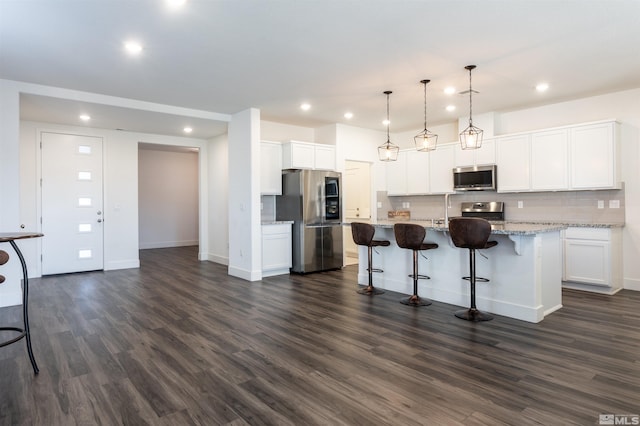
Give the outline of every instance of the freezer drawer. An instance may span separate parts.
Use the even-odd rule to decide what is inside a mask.
[[[341,225],[324,225],[310,226],[300,225],[294,227],[293,260],[292,272],[305,273],[342,268],[343,264],[342,239],[342,229]]]

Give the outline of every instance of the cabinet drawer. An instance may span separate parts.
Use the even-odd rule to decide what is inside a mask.
[[[610,229],[606,228],[573,227],[570,227],[565,230],[565,238],[568,239],[594,240],[601,241],[610,241]]]

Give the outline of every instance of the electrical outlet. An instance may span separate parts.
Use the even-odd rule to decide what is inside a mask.
[[[518,201],[517,205],[518,209],[522,209],[523,207],[523,201]]]
[[[410,202],[406,202],[405,204],[406,204],[405,208],[410,208]]]
[[[598,200],[597,205],[598,209],[604,209],[604,201],[602,200]]]
[[[379,202],[378,200],[377,204],[377,208],[382,208],[382,202]]]
[[[620,200],[609,200],[609,208],[616,209],[620,208]]]

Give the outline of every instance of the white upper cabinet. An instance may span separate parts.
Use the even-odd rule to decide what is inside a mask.
[[[389,195],[407,195],[407,155],[408,151],[399,151],[397,161],[391,161],[386,163],[387,193]]]
[[[498,168],[498,192],[504,192],[616,189],[620,187],[620,174],[618,168],[619,145],[615,121],[565,127],[515,135],[504,136],[497,139],[496,157]]]
[[[332,171],[336,169],[336,159],[335,146],[330,145],[314,144],[314,168],[321,170],[330,170]]]
[[[531,187],[530,178],[530,134],[525,134],[498,138],[496,154],[498,192],[508,192],[529,191]]]
[[[335,151],[335,146],[305,142],[292,141],[282,144],[283,151],[282,160],[284,169],[310,169],[335,170],[336,166]]]
[[[556,190],[565,190],[569,187],[568,178],[568,129],[553,130],[533,133],[531,137],[531,189],[535,191]]]
[[[260,173],[261,179],[260,183],[261,187],[261,194],[266,195],[282,195],[282,180],[281,176],[282,172],[282,144],[275,142],[262,141],[260,145],[261,165]]]
[[[407,162],[405,171],[407,182],[407,194],[414,195],[429,194],[429,153],[416,151],[407,151]]]
[[[619,162],[619,152],[617,130],[615,121],[603,123],[572,127],[570,135],[570,152],[571,188],[576,189],[599,189],[620,188],[620,182],[618,166]]]
[[[387,185],[387,194],[391,196],[440,194],[453,192],[453,176],[452,172],[454,160],[454,149],[453,145],[438,147],[435,151],[423,152],[412,150],[399,151],[398,160],[386,163]]]
[[[438,147],[436,150],[429,152],[429,192],[433,194],[453,193],[453,174],[455,151],[455,146],[452,145]]]
[[[462,150],[462,149],[459,143],[453,144],[455,153],[455,159],[454,166],[457,167],[494,164],[496,163],[496,144],[494,139],[485,139],[479,149],[474,149]]]

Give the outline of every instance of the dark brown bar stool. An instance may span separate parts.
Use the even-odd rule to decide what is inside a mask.
[[[459,318],[471,321],[487,321],[494,318],[490,315],[479,311],[476,307],[476,281],[488,282],[488,278],[477,277],[476,273],[475,254],[476,250],[492,248],[498,244],[496,241],[488,241],[491,231],[491,226],[487,219],[471,217],[460,217],[450,219],[449,224],[449,230],[452,241],[456,247],[469,249],[469,266],[470,276],[462,278],[470,281],[471,301],[471,305],[469,309],[461,310],[455,312],[455,316]]]
[[[358,294],[370,295],[381,294],[385,292],[378,289],[373,286],[372,277],[373,272],[382,273],[383,269],[377,269],[372,267],[372,252],[374,247],[383,246],[389,246],[390,242],[387,240],[374,240],[375,229],[371,224],[358,222],[353,222],[351,225],[352,233],[354,242],[358,245],[366,246],[368,250],[368,286],[357,290]]]
[[[438,244],[425,242],[426,231],[424,227],[416,224],[399,223],[394,225],[394,232],[396,241],[399,247],[412,250],[413,252],[413,274],[409,275],[413,280],[413,295],[406,298],[401,299],[400,302],[406,305],[415,306],[427,306],[431,304],[431,301],[418,297],[418,279],[431,279],[426,275],[422,275],[418,273],[418,252],[438,248]]]

